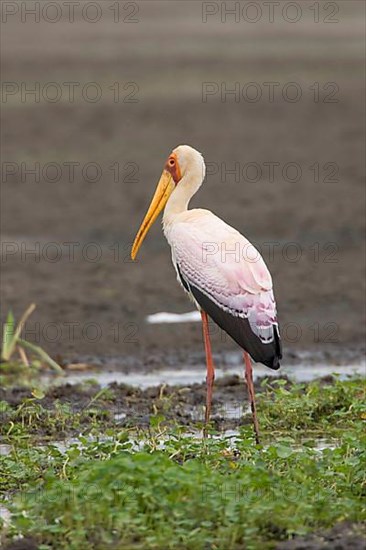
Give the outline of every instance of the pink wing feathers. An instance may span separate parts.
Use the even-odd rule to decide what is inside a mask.
[[[244,236],[207,210],[197,209],[187,211],[178,216],[174,224],[165,228],[166,236],[172,248],[173,261],[178,267],[181,274],[187,283],[194,286],[223,310],[236,317],[248,319],[252,332],[265,344],[273,342],[275,337],[274,330],[277,325],[276,305],[274,299],[271,276],[263,259],[257,250]]]

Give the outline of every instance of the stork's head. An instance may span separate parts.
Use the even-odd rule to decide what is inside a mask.
[[[146,235],[156,219],[165,206],[170,196],[179,189],[184,189],[186,193],[192,196],[200,186],[205,176],[205,164],[202,155],[198,151],[187,145],[180,145],[172,151],[167,160],[165,166],[149,208],[142,223],[134,241],[131,253],[131,258],[135,259],[138,251]]]
[[[173,150],[166,163],[166,169],[169,171],[170,166],[178,166],[180,179],[174,180],[176,185],[183,179],[182,183],[185,184],[188,179],[194,179],[199,180],[201,184],[205,176],[205,163],[202,154],[193,148],[187,145],[180,145]]]

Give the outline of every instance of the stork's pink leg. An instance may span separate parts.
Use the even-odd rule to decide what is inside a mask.
[[[248,390],[249,398],[252,414],[255,435],[256,443],[258,444],[260,443],[259,432],[259,427],[256,410],[255,396],[253,380],[253,374],[251,362],[250,358],[248,353],[244,351],[245,371],[245,378]]]
[[[206,357],[207,373],[206,378],[207,389],[206,400],[205,423],[204,435],[207,436],[206,430],[207,424],[210,418],[212,398],[213,385],[215,377],[214,365],[213,363],[209,331],[208,319],[207,314],[203,311],[201,311],[202,324],[204,341]]]

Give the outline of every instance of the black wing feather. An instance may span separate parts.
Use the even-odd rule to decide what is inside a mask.
[[[276,324],[273,326],[274,332],[274,340],[270,343],[263,343],[260,339],[251,329],[248,319],[235,316],[219,307],[207,296],[194,286],[185,280],[178,266],[177,266],[179,276],[183,285],[186,290],[191,292],[197,302],[200,306],[212,319],[219,327],[223,330],[243,349],[248,352],[254,361],[262,363],[268,367],[275,370],[279,369],[282,356],[281,342]]]

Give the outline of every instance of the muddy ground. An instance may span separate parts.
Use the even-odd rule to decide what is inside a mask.
[[[176,386],[162,385],[144,390],[123,384],[112,383],[100,394],[101,388],[96,384],[89,385],[81,384],[73,385],[69,384],[48,390],[41,403],[45,409],[54,411],[58,404],[66,404],[72,412],[79,415],[85,430],[89,430],[94,418],[108,426],[127,428],[149,428],[152,416],[161,415],[164,421],[189,428],[197,427],[204,422],[204,407],[206,392],[206,384],[194,384],[187,386]],[[244,423],[250,423],[250,416],[243,417],[243,412],[246,408],[246,388],[239,376],[228,376],[216,382],[212,414],[212,426],[219,430],[235,429]],[[40,440],[55,436],[56,429],[58,440],[78,434],[81,426],[75,427],[68,425],[52,425],[47,418],[39,418],[38,423],[29,427],[29,431]],[[16,407],[33,397],[30,389],[17,387],[9,389],[0,389],[0,400],[6,401],[11,407]],[[257,391],[262,391],[259,380],[256,384]],[[5,412],[3,420],[7,420]]]
[[[11,307],[18,317],[32,301],[38,308],[26,326],[25,336],[41,345],[60,361],[76,361],[85,356],[97,358],[114,357],[124,365],[132,356],[149,369],[149,361],[162,363],[166,352],[184,362],[190,353],[202,353],[201,331],[198,322],[181,325],[146,325],[146,315],[162,311],[185,312],[193,309],[175,279],[168,246],[157,223],[143,246],[138,263],[129,262],[128,251],[169,151],[179,143],[189,143],[201,151],[211,168],[205,184],[191,205],[208,207],[234,226],[259,246],[273,275],[287,362],[290,350],[319,349],[342,355],[346,348],[359,350],[363,343],[364,318],[363,251],[363,138],[364,134],[363,77],[362,73],[364,2],[338,1],[338,22],[325,24],[323,11],[318,24],[304,2],[302,19],[292,25],[279,16],[272,25],[265,16],[256,23],[221,21],[218,15],[202,23],[202,2],[139,1],[138,23],[114,22],[105,1],[101,20],[93,25],[77,16],[72,24],[64,17],[57,23],[22,21],[16,16],[10,17],[2,30],[3,80],[20,87],[3,101],[2,148],[2,320]],[[241,90],[252,81],[263,95],[257,102],[231,96],[222,101],[219,93],[202,100],[203,82],[226,83],[228,89],[238,82]],[[92,81],[103,91],[100,101],[88,102],[78,90]],[[213,346],[216,351],[236,349],[228,337],[213,328]],[[301,90],[300,100],[291,103],[281,93],[291,81]],[[22,84],[29,88],[39,82],[42,92],[38,103],[32,95],[21,96]],[[101,180],[92,183],[95,172],[82,174],[86,163],[98,163]],[[44,86],[53,81],[63,91],[56,103],[49,100],[55,90]],[[275,82],[274,102],[268,101],[266,82]],[[238,162],[241,174],[237,182],[225,169],[229,170]],[[297,182],[291,169],[286,177],[282,173],[288,163],[296,163]],[[64,82],[77,82],[73,102]],[[27,172],[39,162],[40,181]],[[120,82],[120,96],[115,103],[113,84]],[[278,163],[271,183],[268,164]],[[65,163],[78,162],[72,177]],[[119,163],[119,176],[115,182],[115,163]],[[319,97],[313,95],[316,81],[319,85]]]
[[[364,535],[365,525],[359,524],[354,525],[347,522],[342,522],[332,529],[305,537],[296,537],[289,541],[278,543],[275,547],[276,550],[360,550],[364,550],[364,543],[365,539]],[[37,550],[39,544],[33,539],[28,538],[21,540],[10,543],[6,546],[5,550]]]
[[[351,550],[362,550],[365,546],[365,524],[355,525],[346,522],[342,522],[332,529],[303,537],[296,537],[292,540],[280,543],[276,546],[276,550]]]
[[[27,405],[34,401],[32,390],[24,387],[0,388],[0,401],[6,402],[10,407],[9,411],[3,413],[3,418],[5,432],[10,409],[18,408],[19,420],[27,425],[27,433],[41,442],[51,438],[62,442],[66,438],[89,432],[96,420],[100,427],[137,428],[148,429],[154,417],[159,418],[163,426],[178,426],[196,430],[202,428],[204,421],[206,387],[205,383],[175,386],[164,384],[144,389],[114,382],[103,388],[95,382],[80,384],[70,384],[49,388],[40,402],[43,409],[37,418],[37,423],[28,423],[27,418],[38,414],[27,410]],[[235,429],[251,423],[251,419],[246,384],[238,375],[228,375],[216,380],[212,405],[211,424],[214,429],[223,432]],[[66,405],[69,412],[77,418],[77,423],[64,423],[59,405]],[[263,378],[258,378],[255,382],[256,393],[263,391],[264,383]],[[332,375],[321,378],[321,384],[335,383]],[[285,388],[290,388],[294,382],[281,375]],[[53,416],[52,422],[44,411],[50,411]],[[276,378],[267,383],[276,385]]]

